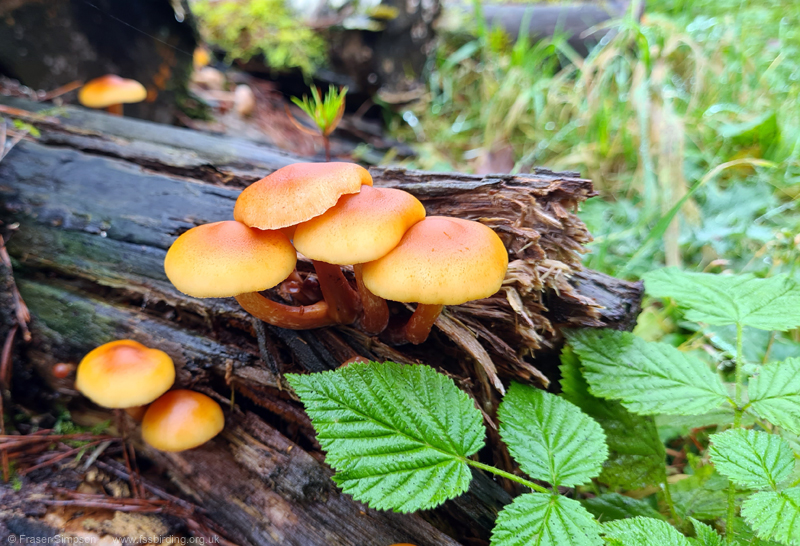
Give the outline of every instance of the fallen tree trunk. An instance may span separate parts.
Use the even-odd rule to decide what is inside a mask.
[[[492,426],[500,390],[511,380],[546,384],[555,376],[562,328],[573,326],[630,328],[639,309],[641,286],[580,269],[580,254],[590,235],[572,211],[593,192],[590,182],[571,174],[541,170],[528,175],[476,176],[373,168],[375,185],[402,188],[418,196],[430,214],[444,214],[480,220],[496,230],[509,249],[511,266],[503,290],[492,298],[449,309],[437,323],[438,332],[420,347],[392,347],[351,327],[338,327],[302,332],[260,326],[230,299],[194,300],[175,291],[163,273],[163,258],[174,237],[195,225],[229,218],[241,187],[298,158],[250,143],[71,108],[59,119],[10,109],[43,108],[38,104],[0,98],[4,111],[36,126],[42,135],[35,141],[21,141],[0,163],[0,209],[5,228],[15,227],[8,243],[20,291],[32,311],[32,343],[22,348],[13,392],[16,403],[35,408],[52,407],[57,399],[80,409],[86,403],[72,390],[71,379],[55,379],[51,367],[58,362],[77,362],[89,349],[113,339],[132,338],[168,352],[177,365],[177,386],[190,386],[225,400],[235,389],[237,408],[228,412],[225,433],[203,448],[171,456],[143,448],[149,458],[165,468],[179,491],[199,504],[241,544],[356,545],[486,543],[497,511],[511,499],[498,484],[479,474],[469,493],[419,517],[371,511],[336,491],[321,460],[309,421],[280,378],[284,371],[325,371],[358,354],[371,359],[429,363],[453,375],[460,386],[473,395],[486,414],[490,442],[480,457],[511,470],[510,461]],[[408,313],[404,306],[393,305],[393,312]]]

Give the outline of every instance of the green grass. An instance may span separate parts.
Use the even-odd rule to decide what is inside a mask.
[[[605,272],[632,279],[662,264],[681,265],[694,270],[736,270],[766,274],[782,271],[800,275],[800,201],[800,3],[788,0],[650,0],[642,23],[629,18],[619,23],[617,35],[583,59],[573,53],[562,36],[536,44],[523,35],[515,43],[497,29],[484,28],[478,15],[473,35],[447,35],[439,49],[434,68],[428,73],[428,95],[395,120],[394,133],[416,145],[419,152],[414,167],[441,170],[472,170],[487,152],[510,147],[518,173],[537,165],[577,171],[593,180],[602,197],[589,201],[580,213],[596,238],[585,265]]]

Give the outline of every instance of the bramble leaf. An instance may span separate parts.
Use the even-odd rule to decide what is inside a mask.
[[[598,480],[614,489],[621,487],[630,490],[641,489],[647,486],[662,483],[665,478],[665,453],[664,446],[660,439],[653,417],[637,415],[629,412],[617,401],[596,398],[589,393],[589,387],[582,375],[578,357],[568,346],[562,351],[561,379],[562,397],[576,405],[585,413],[597,421],[604,430],[609,451],[609,456],[603,464],[603,469]]]
[[[717,533],[713,528],[693,518],[689,518],[694,528],[696,536],[696,541],[701,546],[726,546],[724,538]]]
[[[687,320],[715,325],[736,324],[767,330],[787,330],[800,326],[800,286],[784,275],[760,279],[752,275],[722,275],[686,272],[673,267],[650,272],[644,275],[646,292],[654,297],[673,297],[681,307],[688,308],[685,315]]]
[[[664,343],[648,342],[630,333],[607,329],[575,331],[568,336],[570,344],[579,356],[584,369],[584,376],[589,384],[591,393],[604,398],[619,399],[628,410],[643,415],[664,414],[687,415],[703,414],[717,408],[728,401],[729,397],[724,385],[716,374],[701,360]]]
[[[748,387],[748,392],[752,409],[759,415],[772,423],[800,435],[800,358],[791,358],[781,362],[772,363],[762,367],[757,375],[751,378]]]
[[[777,485],[790,477],[794,467],[794,455],[788,442],[779,436],[752,430],[736,429],[713,435],[710,438],[712,444],[709,450],[711,460],[718,472],[726,476],[733,482],[742,487],[753,489],[776,489]]]
[[[689,540],[665,521],[643,517],[633,518],[613,521],[603,525],[603,533],[608,543],[617,546],[690,546]]]
[[[800,546],[800,486],[778,492],[772,491],[756,493],[747,498],[742,506],[741,514],[761,539],[774,540],[790,546]]]
[[[604,522],[640,516],[661,519],[666,519],[649,504],[643,500],[636,499],[616,493],[606,493],[599,496],[585,499],[581,501],[584,507],[600,522]]]
[[[386,363],[353,364],[334,371],[303,375],[287,374],[287,379],[300,397],[317,432],[320,445],[326,452],[326,460],[337,472],[333,479],[347,493],[374,508],[409,512],[433,507],[466,491],[472,477],[465,458],[479,451],[485,441],[482,416],[471,398],[457,387],[451,379],[427,366]]]
[[[599,473],[608,452],[605,442],[605,436],[599,424],[581,412],[579,408],[565,400],[545,391],[513,382],[498,409],[498,417],[500,421],[500,435],[522,470],[535,479],[547,481],[554,486],[570,486],[583,484]]]
[[[603,542],[600,536],[601,527],[577,501],[558,495],[551,495],[540,493],[529,493],[518,497],[500,512],[493,530],[491,540],[491,546],[526,546],[534,544],[538,546],[601,546]]]

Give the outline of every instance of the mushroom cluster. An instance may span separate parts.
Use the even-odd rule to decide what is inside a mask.
[[[248,313],[274,326],[292,329],[307,329],[339,324],[356,324],[369,334],[385,333],[392,342],[423,343],[445,305],[456,305],[493,295],[500,289],[508,264],[508,254],[500,238],[490,228],[478,222],[448,217],[427,217],[423,205],[412,195],[399,189],[375,188],[369,172],[356,164],[335,162],[331,163],[298,163],[284,167],[247,187],[238,197],[233,211],[234,220],[202,225],[184,232],[168,250],[165,261],[166,275],[179,291],[197,298],[234,297]],[[407,323],[387,329],[390,317],[386,300],[418,304]],[[318,287],[295,270],[298,252],[313,262]],[[259,292],[281,285],[283,294],[291,294],[291,304],[274,301]],[[341,266],[353,266],[355,287],[348,281]]]
[[[115,410],[123,437],[126,435],[120,413],[123,409],[142,424],[142,439],[154,448],[164,451],[182,451],[199,446],[215,436],[224,428],[224,418],[220,405],[204,394],[187,390],[169,390],[175,381],[175,370],[172,359],[161,350],[149,348],[133,340],[120,340],[101,345],[86,355],[78,365],[75,384],[77,390],[98,405]]]

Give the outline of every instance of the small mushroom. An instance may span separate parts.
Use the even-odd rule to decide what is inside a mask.
[[[155,349],[151,349],[133,340],[120,340],[105,344],[93,350],[84,357],[77,368],[75,385],[77,390],[98,405],[108,408],[121,409],[148,404],[163,394],[174,384],[175,370],[172,359],[165,352]]]
[[[372,186],[372,179],[368,171],[353,163],[334,162],[330,163],[298,163],[287,166],[252,184],[241,193],[235,205],[233,218],[251,227],[266,230],[286,230],[320,215],[335,205],[342,195],[359,193],[363,186]],[[337,323],[348,324],[353,322],[357,316],[359,304],[357,292],[351,287],[338,266],[320,262],[314,264],[322,293],[328,304],[331,317]]]
[[[500,289],[507,270],[508,254],[500,238],[489,228],[477,222],[455,218],[433,216],[416,223],[407,231],[398,245],[384,257],[363,265],[363,282],[371,292],[385,299],[418,304],[415,312],[396,337],[396,341],[406,340],[417,345],[426,340],[444,305],[456,305],[491,296]]]
[[[147,96],[147,91],[141,83],[131,79],[125,79],[115,75],[106,75],[87,82],[81,89],[78,96],[80,104],[90,108],[105,108],[108,112],[119,116],[123,115],[123,103],[136,103],[144,101]]]
[[[344,265],[353,265],[362,307],[361,323],[365,330],[371,333],[380,333],[386,326],[390,317],[385,300],[372,294],[365,286],[362,279],[362,264],[381,258],[395,248],[408,229],[425,217],[425,208],[414,196],[401,190],[364,186],[359,193],[342,196],[336,205],[321,215],[298,225],[294,237],[294,244],[298,251],[313,261],[318,272],[331,264]]]
[[[176,452],[195,448],[210,440],[224,429],[224,415],[218,403],[204,394],[188,390],[173,390],[163,395],[149,406],[142,421],[142,437],[145,442],[160,451]]]
[[[306,329],[324,326],[334,323],[328,315],[328,304],[323,301],[308,306],[292,306],[273,301],[257,293],[273,287],[290,276],[296,265],[296,252],[286,236],[279,231],[269,231],[250,228],[236,221],[222,221],[193,228],[181,235],[168,250],[164,265],[167,277],[178,290],[188,295],[199,298],[220,297],[235,297],[242,307],[252,315],[272,325],[290,329]]]

